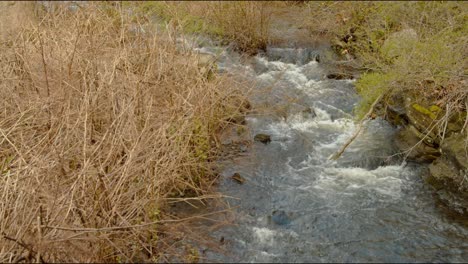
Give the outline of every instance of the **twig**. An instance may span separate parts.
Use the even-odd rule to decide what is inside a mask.
[[[42,227],[46,228],[60,230],[68,231],[83,232],[95,232],[114,231],[125,230],[144,227],[157,224],[172,223],[174,223],[186,221],[194,219],[200,219],[198,218],[204,219],[205,216],[213,215],[216,214],[229,211],[230,210],[223,210],[219,211],[196,216],[189,217],[181,219],[160,220],[142,224],[136,225],[116,227],[93,228],[73,228],[57,226],[50,226],[46,225]]]
[[[370,108],[366,115],[362,118],[356,131],[347,141],[341,148],[339,151],[329,157],[329,160],[336,160],[342,155],[345,150],[353,141],[359,134],[365,121],[367,120],[372,113],[376,104],[380,101],[383,96],[384,95],[380,95],[373,103]]]
[[[468,114],[465,118],[465,121],[463,127],[461,131],[462,134],[467,127],[468,123]],[[468,110],[468,99],[465,103],[465,108],[467,112]]]
[[[47,96],[50,97],[50,90],[48,74],[47,68],[47,64],[45,58],[44,48],[44,44],[41,36],[39,32],[38,35],[38,37],[41,49],[41,56],[44,69],[44,73],[46,84],[47,92]]]
[[[39,211],[39,216],[37,216],[37,221],[38,235],[38,239],[39,243],[37,253],[37,260],[35,260],[39,263],[42,263],[41,258],[41,249],[42,235],[41,218],[40,213],[41,215],[41,208]]]

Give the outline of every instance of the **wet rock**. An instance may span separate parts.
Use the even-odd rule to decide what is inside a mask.
[[[468,193],[466,192],[456,192],[452,191],[449,189],[445,188],[438,191],[437,192],[438,200],[444,204],[450,209],[455,212],[461,215],[468,215]]]
[[[279,108],[277,109],[277,113],[278,115],[283,117],[283,118],[287,119],[296,115],[300,114],[304,118],[312,118],[316,117],[316,115],[315,111],[312,107],[299,103],[294,103],[290,105],[285,106],[287,107]]]
[[[322,62],[321,61],[321,57],[320,54],[319,54],[315,55],[315,56],[314,60],[318,63]]]
[[[431,175],[431,183],[437,188],[442,186],[440,185],[450,186],[459,191],[468,191],[468,185],[463,183],[468,175],[468,155],[465,149],[464,139],[464,135],[460,134],[454,134],[443,142],[441,147],[443,155],[432,163],[429,168]]]
[[[313,118],[317,116],[317,115],[314,109],[310,107],[305,107],[307,108],[302,111],[302,113],[304,118]]]
[[[429,167],[430,173],[432,177],[427,181],[432,184],[436,189],[440,189],[447,184],[450,184],[449,180],[453,183],[454,181],[460,183],[460,180],[457,179],[459,170],[454,162],[450,159],[449,159],[444,155],[433,162]]]
[[[272,222],[278,225],[288,225],[291,223],[292,219],[292,214],[291,212],[287,212],[283,210],[274,210],[270,218]]]
[[[329,79],[342,80],[348,79],[352,79],[354,78],[353,75],[345,73],[330,73],[329,75],[328,73],[326,77]]]
[[[254,140],[260,142],[264,144],[267,144],[271,142],[271,136],[266,134],[258,134],[254,136]]]
[[[239,173],[235,173],[230,177],[237,182],[237,183],[242,184],[245,182],[245,178],[243,178]]]
[[[439,157],[440,153],[438,149],[428,145],[424,141],[420,143],[420,138],[414,134],[415,129],[410,125],[404,128],[397,133],[396,137],[395,142],[398,148],[402,151],[410,151],[408,154],[408,159],[411,160],[421,162],[431,162]]]

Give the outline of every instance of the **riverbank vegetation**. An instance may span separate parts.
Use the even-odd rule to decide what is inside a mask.
[[[206,77],[196,63],[196,55],[178,50],[174,44],[176,36],[170,29],[163,31],[149,23],[150,19],[130,13],[113,3],[87,3],[78,7],[50,3],[46,6],[36,3],[4,3],[2,7],[12,11],[2,13],[0,100],[0,262],[66,262],[169,261],[166,256],[180,252],[181,245],[174,247],[171,238],[178,233],[173,229],[184,221],[173,217],[167,212],[169,198],[193,197],[200,199],[211,193],[215,173],[211,164],[218,154],[217,134],[244,111],[245,96],[240,92],[241,84],[225,76]],[[11,26],[10,21],[19,22]]]
[[[415,93],[418,97],[427,99],[440,108],[447,109],[454,113],[466,110],[466,102],[468,91],[466,84],[466,70],[468,23],[468,5],[463,2],[310,2],[311,10],[315,13],[309,26],[314,30],[322,31],[335,37],[334,42],[334,47],[339,54],[355,58],[356,66],[365,72],[355,86],[364,99],[356,110],[357,116],[362,116],[375,99],[382,93],[390,94],[395,93]]]
[[[156,15],[164,21],[169,22],[176,28],[186,33],[190,33],[205,34],[224,43],[233,43],[235,48],[248,54],[254,54],[260,50],[265,49],[268,41],[269,22],[270,16],[267,9],[270,3],[259,1],[251,1],[233,2],[229,1],[223,2],[208,1],[204,2],[183,2],[164,1],[162,2],[145,2],[139,3],[139,9],[149,15]]]

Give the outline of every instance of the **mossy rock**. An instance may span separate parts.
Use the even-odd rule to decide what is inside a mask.
[[[425,108],[425,107],[419,104],[415,103],[411,104],[412,108],[421,113],[429,117],[433,120],[435,120],[436,119],[438,115],[442,110],[441,108],[435,105],[431,105],[429,108]]]
[[[438,118],[442,115],[441,113],[442,111],[436,108],[432,107],[432,108],[424,106],[422,103],[417,103],[408,99],[405,106],[406,111],[406,115],[410,124],[414,126],[414,127],[421,133],[417,135],[421,138],[425,137],[426,138],[435,144],[439,143],[437,127],[431,130],[431,128],[435,125]]]

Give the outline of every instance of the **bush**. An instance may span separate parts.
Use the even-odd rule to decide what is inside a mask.
[[[245,101],[234,82],[222,75],[208,81],[189,55],[178,53],[166,32],[159,32],[141,16],[134,16],[111,4],[89,2],[72,12],[60,4],[37,19],[40,23],[27,25],[19,31],[13,31],[1,45],[0,114],[0,193],[2,201],[0,205],[0,261],[94,262],[141,261],[142,254],[153,261],[168,261],[163,254],[171,254],[162,239],[171,235],[164,230],[174,229],[166,206],[168,197],[184,195],[198,196],[208,192],[214,176],[210,161],[217,157],[216,134],[228,124],[224,120],[240,115],[239,101]]]

